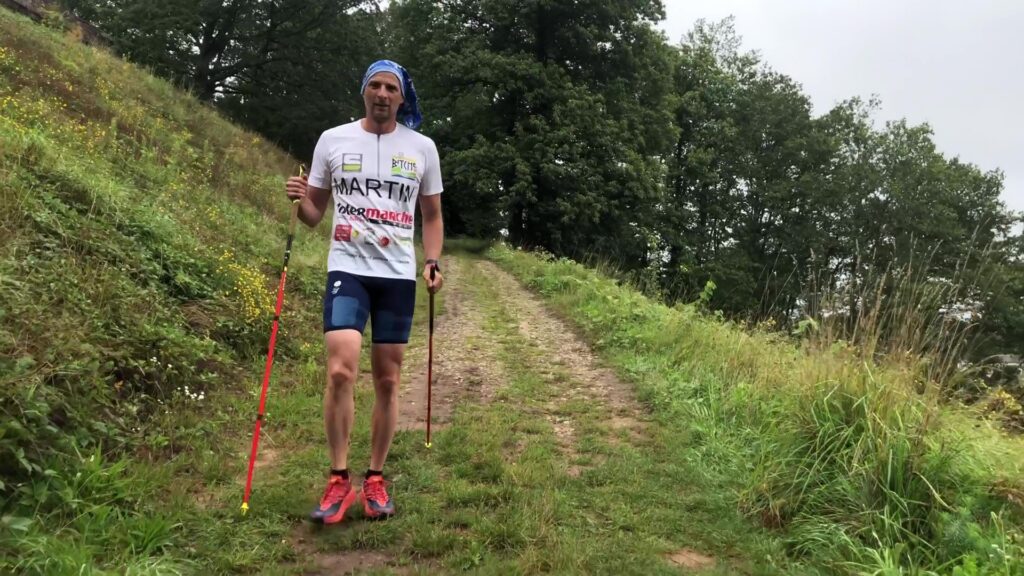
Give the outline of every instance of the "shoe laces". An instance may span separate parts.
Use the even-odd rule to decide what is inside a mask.
[[[363,489],[364,497],[382,505],[386,504],[388,501],[388,496],[386,492],[386,488],[387,482],[379,477],[370,477],[372,478],[365,481]]]
[[[321,503],[321,507],[327,507],[343,499],[349,488],[349,483],[345,480],[339,477],[332,477],[329,481],[324,493]]]

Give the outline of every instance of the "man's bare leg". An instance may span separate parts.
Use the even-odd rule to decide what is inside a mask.
[[[372,357],[375,398],[371,427],[371,464],[363,484],[362,499],[366,516],[371,519],[389,517],[395,513],[395,507],[387,493],[382,471],[395,431],[398,415],[398,396],[401,365],[405,344],[375,344],[372,348]]]
[[[340,470],[347,468],[347,460],[351,434],[354,418],[354,388],[357,378],[362,335],[357,330],[336,330],[325,333],[325,341],[327,357],[327,380],[324,398],[324,418],[332,468]]]
[[[406,344],[373,344],[372,349],[372,366],[375,394],[375,401],[372,416],[371,441],[372,446],[370,470],[382,470],[395,433],[398,416],[398,399],[401,368]]]
[[[357,493],[353,488],[347,472],[347,461],[350,437],[354,419],[354,388],[358,372],[358,365],[362,336],[357,330],[330,330],[325,335],[327,379],[324,397],[324,415],[325,429],[329,447],[332,471],[325,492],[318,505],[309,515],[312,521],[324,524],[332,524],[343,521],[347,508],[356,501]]]

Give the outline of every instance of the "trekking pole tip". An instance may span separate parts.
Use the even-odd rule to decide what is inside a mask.
[[[243,502],[241,506],[241,513],[244,517],[246,515],[249,509],[248,503],[247,502]]]
[[[430,449],[432,447],[432,443],[428,442],[426,442],[425,445],[426,448]]]

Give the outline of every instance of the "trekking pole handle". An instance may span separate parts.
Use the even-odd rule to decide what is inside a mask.
[[[304,164],[300,163],[298,170],[298,175],[300,178],[305,176],[305,168]],[[297,207],[301,200],[298,197],[292,200],[293,207]]]

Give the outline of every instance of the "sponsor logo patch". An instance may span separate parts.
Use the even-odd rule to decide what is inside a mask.
[[[373,224],[380,224],[407,229],[412,229],[414,218],[413,214],[409,212],[380,210],[376,208],[371,208],[361,207],[357,208],[347,204],[340,204],[336,213],[346,216],[350,219],[355,218]],[[337,229],[335,233],[337,236]]]
[[[415,181],[417,179],[416,166],[416,160],[412,158],[406,157],[400,154],[392,157],[391,174],[393,176]]]
[[[350,242],[352,238],[352,229],[351,225],[340,225],[340,224],[335,227],[334,236],[334,241],[339,241]]]
[[[360,172],[362,169],[362,153],[342,153],[342,172]]]

